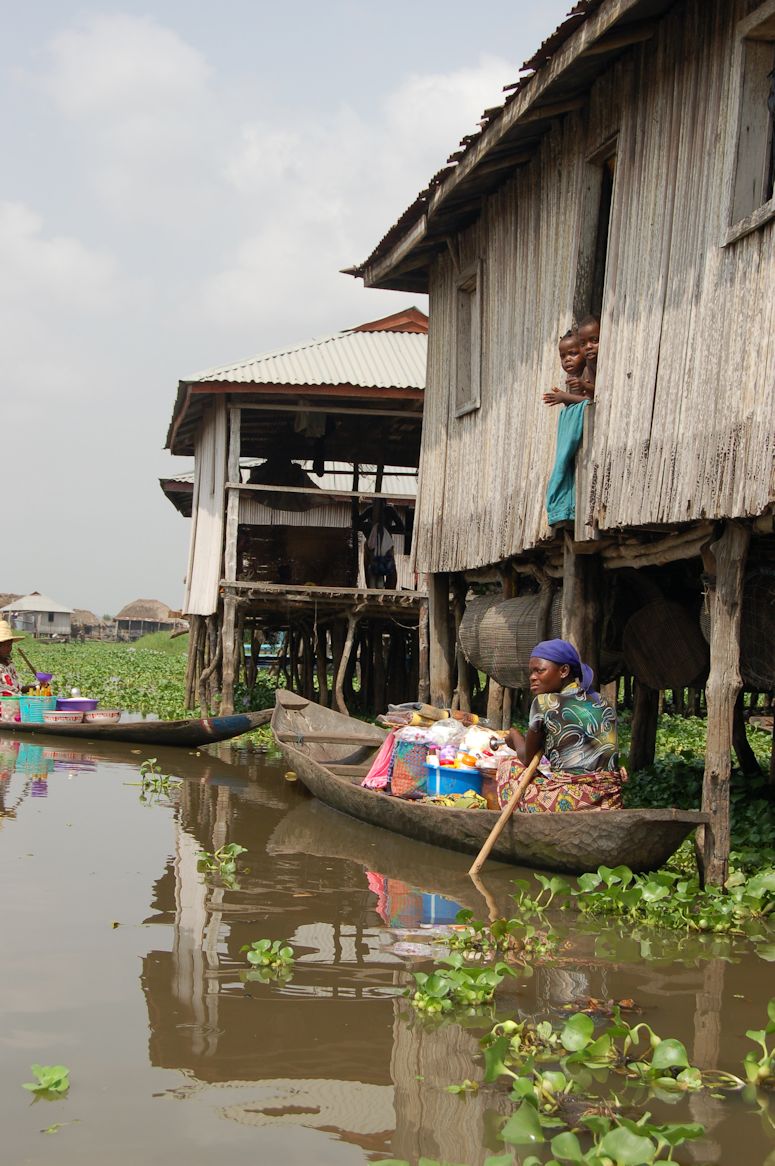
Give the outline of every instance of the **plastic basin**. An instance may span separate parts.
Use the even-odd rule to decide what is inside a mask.
[[[426,774],[425,791],[429,796],[456,794],[464,794],[470,790],[481,794],[482,782],[482,775],[478,769],[446,766],[432,766],[425,764]]]
[[[97,707],[98,701],[95,699],[80,697],[74,698],[56,698],[56,710],[66,710],[85,712],[93,711]]]

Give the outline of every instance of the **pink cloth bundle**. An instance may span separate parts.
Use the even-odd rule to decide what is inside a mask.
[[[364,788],[379,790],[386,788],[389,780],[390,767],[395,741],[395,733],[390,731],[377,754],[368,773],[361,783]]]

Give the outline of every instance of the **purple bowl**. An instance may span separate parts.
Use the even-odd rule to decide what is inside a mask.
[[[58,710],[83,711],[83,712],[92,711],[97,708],[98,702],[96,699],[79,697],[75,698],[57,698],[56,707]]]
[[[52,678],[53,674],[42,672],[36,672],[36,677],[39,682],[44,683],[48,683]]]

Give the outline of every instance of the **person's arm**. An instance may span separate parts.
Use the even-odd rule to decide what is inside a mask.
[[[589,397],[586,393],[563,390],[555,388],[543,395],[543,401],[546,405],[553,406],[559,404],[569,404],[588,401]]]

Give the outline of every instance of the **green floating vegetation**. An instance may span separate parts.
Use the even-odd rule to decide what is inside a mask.
[[[290,979],[295,957],[294,949],[283,941],[264,938],[241,946],[240,951],[245,953],[251,968],[242,973],[243,980],[264,982]]]
[[[224,845],[212,852],[201,850],[197,856],[197,869],[200,873],[217,875],[223,884],[230,889],[240,889],[237,881],[238,869],[237,860],[241,854],[247,853],[247,848],[233,842]]]
[[[37,1080],[32,1083],[23,1083],[23,1088],[40,1096],[48,1096],[52,1097],[64,1095],[69,1089],[70,1085],[68,1066],[60,1065],[48,1065],[32,1064],[31,1071]]]
[[[163,774],[156,758],[149,758],[140,765],[140,783],[127,783],[140,786],[141,791],[139,796],[141,801],[146,804],[158,803],[163,797],[170,798],[176,788],[183,783],[170,775]]]
[[[53,692],[69,694],[70,687],[79,687],[82,693],[98,700],[103,707],[121,709],[146,715],[152,713],[164,720],[181,719],[191,716],[193,711],[185,707],[185,683],[187,660],[185,652],[186,636],[171,640],[164,632],[141,638],[133,644],[90,641],[83,643],[52,644],[31,640],[24,642],[24,649],[35,668],[53,673],[52,686]],[[235,708],[257,710],[273,706],[276,681],[263,670],[258,673],[251,695],[242,684],[235,691]]]
[[[414,972],[415,990],[408,990],[412,1005],[419,1012],[432,1016],[463,1009],[473,1009],[491,1003],[495,992],[506,976],[515,974],[514,970],[502,961],[490,966],[469,967],[464,964],[463,956],[459,953],[454,954],[440,961],[432,973]]]

